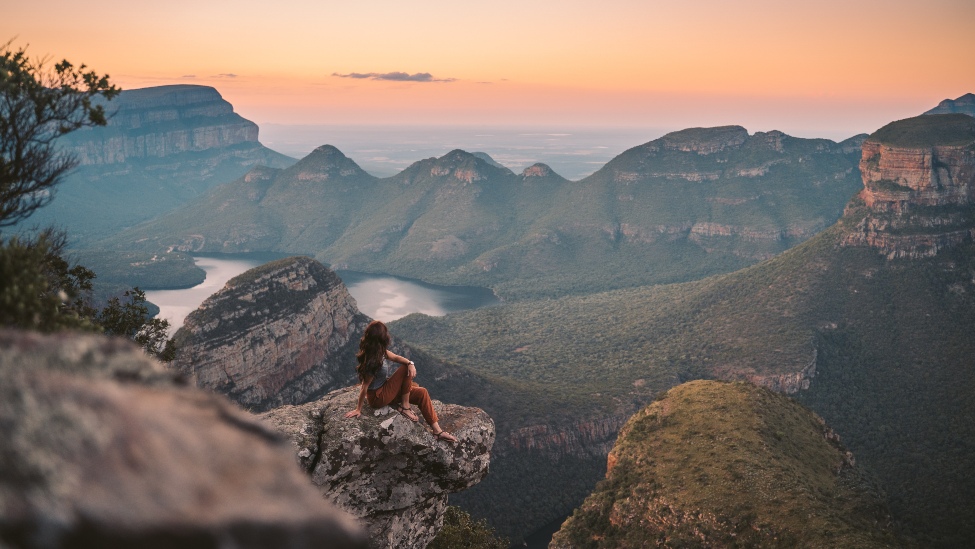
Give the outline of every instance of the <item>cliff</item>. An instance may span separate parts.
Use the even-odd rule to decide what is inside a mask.
[[[171,210],[203,194],[214,186],[240,177],[256,165],[284,168],[294,163],[293,159],[266,148],[259,142],[257,125],[237,114],[215,89],[203,86],[175,85],[124,91],[104,106],[110,118],[107,126],[78,130],[59,139],[58,146],[81,163],[58,187],[55,200],[30,219],[31,225],[54,224],[67,230],[74,240],[88,247],[94,240],[105,237]]]
[[[262,411],[278,405],[306,402],[336,387],[354,382],[354,356],[362,330],[369,319],[360,313],[340,278],[318,262],[305,257],[294,257],[273,262],[251,270],[233,279],[186,318],[184,325],[174,336],[180,347],[173,365],[177,370],[192,377],[200,387],[224,394],[248,409]]]
[[[550,547],[768,547],[889,547],[899,544],[890,530],[890,518],[882,498],[860,472],[852,456],[820,418],[788,398],[749,384],[695,381],[670,389],[662,398],[634,415],[625,425],[607,461],[606,477],[554,537]]]
[[[211,87],[191,85],[171,85],[124,91],[115,99],[104,104],[109,117],[109,123],[104,127],[86,129],[68,135],[61,142],[66,151],[76,156],[82,165],[121,163],[135,159],[162,158],[188,152],[245,145],[249,148],[259,148],[257,125],[235,113],[232,105],[223,99],[217,90]]]
[[[325,502],[296,467],[286,439],[220,397],[184,386],[159,364],[127,341],[88,335],[48,335],[0,330],[0,546],[40,548],[79,547],[309,548],[316,547],[365,548],[367,539],[353,518]]]
[[[343,414],[355,408],[359,388],[355,386],[330,393],[318,401],[298,406],[283,406],[261,415],[264,420],[290,435],[301,467],[309,474],[325,499],[362,520],[369,531],[372,549],[405,549],[426,546],[441,528],[447,503],[447,494],[465,489],[477,483],[487,474],[495,433],[494,422],[482,410],[433,401],[442,427],[459,438],[457,443],[440,442],[424,426],[415,424],[388,408],[373,410],[367,406],[359,418],[346,419]]]
[[[935,255],[942,249],[954,247],[975,237],[975,118],[961,114],[939,114],[922,116],[891,123],[877,131],[864,142],[860,165],[864,187],[847,213],[863,217],[845,241],[846,245],[866,245],[877,249],[889,259],[901,257],[916,258]]]

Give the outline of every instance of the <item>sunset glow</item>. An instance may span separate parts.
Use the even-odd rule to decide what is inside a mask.
[[[799,4],[760,0],[746,2],[546,1],[445,2],[433,1],[407,3],[382,0],[348,3],[227,1],[146,3],[100,0],[85,3],[39,0],[6,7],[0,26],[0,39],[14,39],[14,46],[29,44],[31,53],[83,62],[127,88],[176,83],[212,84],[246,117],[261,123],[370,124],[522,124],[680,127],[737,123],[754,130],[780,129],[795,134],[836,136],[873,130],[891,120],[915,115],[945,99],[975,91],[975,4],[969,0],[825,1]],[[382,79],[386,73],[430,74],[412,79]],[[370,79],[337,75],[375,73]]]

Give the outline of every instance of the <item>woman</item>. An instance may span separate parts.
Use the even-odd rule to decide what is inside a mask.
[[[427,390],[413,383],[416,373],[415,364],[410,360],[395,354],[388,350],[390,339],[387,328],[381,321],[375,320],[368,325],[360,341],[357,357],[357,372],[361,385],[356,409],[347,413],[346,418],[360,417],[364,401],[368,400],[369,405],[375,409],[391,404],[398,412],[414,423],[420,421],[409,404],[417,404],[426,422],[431,426],[433,433],[438,439],[450,442],[456,442],[457,438],[442,429]],[[401,365],[394,370],[394,363]]]

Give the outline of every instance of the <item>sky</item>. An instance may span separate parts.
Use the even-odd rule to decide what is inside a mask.
[[[788,2],[777,0],[495,0],[491,1],[385,0],[330,1],[178,0],[151,2],[108,0],[13,0],[0,18],[0,40],[12,39],[15,47],[27,45],[34,56],[84,63],[126,89],[168,84],[213,85],[243,116],[261,124],[444,125],[676,128],[740,124],[752,131],[782,130],[797,136],[838,138],[875,130],[890,121],[916,115],[944,100],[975,91],[975,0],[827,0]]]

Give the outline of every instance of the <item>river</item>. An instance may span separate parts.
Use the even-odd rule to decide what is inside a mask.
[[[356,301],[360,311],[372,318],[388,322],[416,312],[434,316],[441,316],[450,312],[488,306],[499,302],[490,289],[478,287],[442,286],[396,276],[342,270],[337,272]],[[223,288],[228,281],[241,273],[285,255],[266,254],[230,254],[195,256],[194,262],[206,272],[206,278],[201,284],[187,289],[146,291],[147,300],[161,308],[158,317],[170,321],[170,335],[181,327],[186,316],[198,308],[206,298]]]

